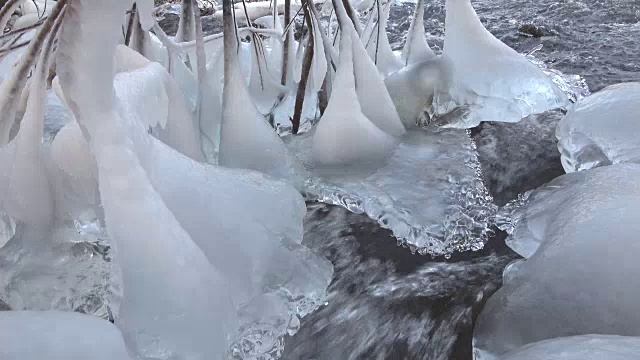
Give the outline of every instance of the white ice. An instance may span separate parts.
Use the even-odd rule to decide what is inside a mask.
[[[640,164],[617,164],[564,175],[544,186],[525,195],[519,202],[523,203],[519,208],[516,202],[506,209],[511,217],[510,234],[507,244],[529,259],[509,275],[510,280],[490,298],[480,316],[474,332],[474,351],[481,355],[478,359],[494,359],[510,351],[533,342],[557,337],[590,334],[605,334],[631,336],[640,336],[640,317],[636,310],[640,297],[638,289],[628,283],[640,272],[640,264],[635,260],[640,254],[640,244],[637,240],[640,224],[637,220],[640,212]]]
[[[375,63],[382,77],[385,78],[392,73],[398,70],[402,67],[402,63],[395,55],[390,45],[386,30],[386,27],[391,7],[393,2],[390,1],[383,6],[380,6],[374,10],[373,16],[377,16],[378,12],[380,13],[379,17],[380,21],[375,25],[370,34],[363,35],[363,40],[365,43],[367,51],[371,58]]]
[[[446,8],[445,41],[443,55],[453,65],[453,80],[443,91],[446,95],[435,98],[436,112],[443,114],[457,107],[467,107],[470,112],[463,120],[459,120],[451,125],[457,127],[473,127],[484,121],[516,122],[529,115],[568,105],[567,96],[539,69],[525,58],[493,36],[490,32],[485,29],[472,6],[470,0],[446,0]]]
[[[38,311],[6,311],[0,313],[0,343],[0,358],[7,360],[124,360],[131,359],[128,353],[120,331],[110,322],[91,316],[72,312]]]
[[[592,95],[582,99],[570,107],[567,113],[557,126],[556,133],[562,164],[566,172],[571,172],[589,169],[594,167],[619,163],[640,163],[640,157],[640,104],[640,83],[630,82],[610,86]]]
[[[345,165],[364,162],[383,162],[397,144],[396,140],[372,123],[362,112],[355,89],[352,34],[342,33],[340,48],[340,61],[335,80],[332,94],[327,107],[314,132],[312,149],[314,161],[319,164],[328,165]]]
[[[582,335],[584,336],[563,337],[539,342],[528,345],[507,354],[499,359],[504,360],[616,360],[633,360],[637,359],[640,352],[640,337],[628,337],[608,335]]]
[[[416,6],[411,24],[407,33],[407,39],[402,51],[401,57],[404,67],[416,62],[429,60],[435,58],[435,54],[426,41],[424,26],[424,0],[417,0]]]

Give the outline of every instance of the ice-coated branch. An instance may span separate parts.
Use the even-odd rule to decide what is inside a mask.
[[[196,66],[198,77],[198,93],[196,103],[196,117],[198,124],[199,133],[203,136],[206,136],[207,132],[203,127],[204,122],[202,118],[203,116],[203,106],[204,96],[207,87],[206,62],[206,56],[204,48],[204,40],[200,10],[197,3],[197,0],[191,0],[194,12],[194,16],[196,51]],[[204,148],[202,150],[203,154],[207,153]],[[208,139],[209,141],[213,143],[213,139]]]
[[[347,15],[351,21],[352,21],[356,31],[360,37],[361,36],[362,36],[363,31],[362,30],[361,25],[357,17],[356,13],[351,4],[349,0],[342,0],[343,5]],[[335,3],[334,6],[335,8]]]
[[[135,2],[132,6],[131,11],[130,9],[129,14],[125,36],[125,46],[129,46],[132,34],[134,28],[134,22],[136,21],[137,13],[136,15],[137,9],[137,5]]]
[[[4,29],[6,26],[10,18],[13,13],[25,0],[8,0],[0,10],[0,29]]]
[[[282,63],[281,84],[286,86],[287,78],[289,54],[289,48],[291,40],[289,30],[289,24],[291,20],[290,14],[291,0],[285,0],[284,18],[284,22],[287,26],[283,34],[284,38],[284,42],[282,58]]]
[[[308,40],[304,55],[301,77],[297,90],[293,118],[291,119],[292,125],[292,133],[297,135],[300,126],[300,122],[309,75],[314,54],[314,29],[311,12],[309,9],[310,5],[309,0],[305,0],[303,3],[304,10],[304,14],[308,31]]]
[[[55,21],[60,15],[68,0],[58,0],[51,13],[37,33],[31,41],[28,48],[17,65],[13,69],[8,79],[0,84],[0,122],[0,146],[4,146],[9,140],[10,133],[15,117],[17,103],[19,102],[17,98],[21,94],[26,82],[27,76],[34,63],[43,44],[54,25]]]
[[[34,29],[37,28],[43,24],[46,19],[46,17],[42,19],[41,19],[37,22],[35,24],[24,27],[19,28],[17,29],[13,29],[10,31],[1,35],[0,36],[0,40],[4,40],[6,38],[22,34]]]
[[[190,41],[194,40],[195,27],[194,20],[195,22],[193,4],[192,0],[182,0],[181,7],[181,11],[178,29],[176,36],[176,42],[183,42]]]

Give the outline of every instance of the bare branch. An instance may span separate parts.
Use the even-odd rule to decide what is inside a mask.
[[[300,123],[308,79],[314,54],[314,36],[313,23],[311,17],[311,13],[309,9],[310,6],[308,0],[304,0],[303,5],[305,18],[308,30],[308,40],[304,55],[301,79],[298,86],[294,108],[294,114],[291,120],[292,124],[292,134],[298,134]]]

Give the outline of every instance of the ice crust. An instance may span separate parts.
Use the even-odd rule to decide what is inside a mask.
[[[505,285],[489,299],[479,318],[474,334],[474,350],[477,359],[495,359],[510,351],[533,342],[559,337],[588,334],[604,334],[628,336],[640,336],[640,319],[634,310],[640,298],[636,289],[627,282],[640,271],[636,258],[640,252],[637,239],[640,228],[637,218],[640,213],[640,164],[617,164],[609,166],[563,175],[541,188],[528,193],[502,210],[499,216],[500,227],[510,232],[507,244],[528,260],[511,272]]]
[[[57,360],[125,360],[132,359],[128,353],[120,331],[112,324],[107,321],[91,316],[68,312],[44,311],[2,311],[0,315],[0,347],[0,358],[7,360],[40,360],[44,359]]]
[[[632,82],[613,85],[581,100],[570,107],[567,113],[557,126],[556,133],[562,164],[566,172],[580,171],[606,165],[621,163],[640,163],[640,146],[638,142],[640,135],[640,83]]]
[[[543,341],[531,344],[507,354],[499,359],[504,360],[604,360],[632,360],[636,359],[640,353],[640,337],[630,337],[599,335],[585,335],[583,336],[566,337]]]
[[[569,102],[566,96],[543,72],[521,55],[497,39],[482,25],[469,0],[446,0],[446,20],[443,56],[451,65],[453,70],[451,82],[439,90],[434,100],[434,110],[436,114],[442,115],[450,112],[457,108],[465,109],[466,115],[450,125],[456,127],[474,127],[482,121],[493,121],[516,122],[529,115],[567,106]]]
[[[364,213],[378,222],[380,226],[391,230],[400,243],[421,254],[449,255],[455,251],[476,250],[482,248],[490,231],[492,217],[496,209],[481,180],[481,172],[475,151],[475,147],[465,130],[452,130],[434,131],[418,129],[408,132],[401,138],[401,142],[387,161],[364,166],[334,167],[321,166],[314,162],[310,144],[313,138],[313,131],[299,136],[285,137],[290,151],[298,156],[310,174],[303,187],[307,198],[344,207],[356,213]]]

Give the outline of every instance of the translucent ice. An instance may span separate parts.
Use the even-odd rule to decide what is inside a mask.
[[[483,121],[493,121],[516,122],[529,115],[568,105],[568,99],[549,77],[524,57],[513,50],[496,38],[482,25],[469,0],[446,0],[446,18],[445,41],[443,54],[453,66],[453,79],[444,91],[448,96],[436,97],[434,105],[438,113],[446,113],[457,107],[468,107],[470,112],[463,121],[453,125],[457,127],[472,127]]]
[[[344,165],[362,162],[382,162],[397,144],[395,139],[372,123],[362,112],[355,88],[353,55],[351,39],[352,34],[344,32],[341,38],[340,64],[335,79],[333,91],[327,107],[314,132],[312,149],[314,161],[319,164],[330,165]]]
[[[479,359],[494,359],[512,350],[533,342],[557,337],[587,334],[607,334],[629,336],[640,336],[640,318],[635,310],[640,299],[640,294],[635,287],[629,285],[629,279],[634,278],[640,269],[636,259],[640,254],[637,238],[640,228],[637,218],[640,213],[640,164],[618,164],[565,175],[526,195],[519,201],[523,204],[517,209],[506,209],[511,218],[508,245],[529,259],[509,275],[511,279],[489,299],[479,318],[474,334],[474,347]]]
[[[386,162],[377,162],[373,168],[362,169],[356,166],[325,168],[314,163],[311,147],[312,132],[297,136],[290,136],[286,138],[290,151],[299,157],[310,174],[305,184],[304,191],[308,198],[331,204],[342,206],[356,213],[365,213],[382,227],[390,229],[398,240],[413,251],[417,251],[421,254],[448,255],[454,252],[482,248],[490,232],[491,222],[495,209],[481,179],[481,172],[474,146],[465,131],[449,130],[438,132],[417,129],[409,131],[401,138],[401,142]]]
[[[600,166],[619,163],[640,163],[640,145],[637,141],[640,137],[640,83],[633,82],[613,85],[579,101],[571,107],[556,129],[556,136],[559,140],[558,145],[561,155],[562,164],[566,172],[578,171]]]
[[[39,360],[43,359],[58,360],[126,360],[130,358],[119,330],[112,324],[107,321],[91,316],[70,312],[64,312],[44,311],[40,312],[30,311],[5,311],[0,313],[0,328],[4,329],[0,334],[0,358],[7,360]]]
[[[581,336],[565,337],[542,341],[528,345],[504,355],[500,360],[605,360],[632,360],[636,359],[640,353],[640,338],[636,337],[629,337],[605,335],[585,335]]]
[[[427,43],[424,28],[424,0],[418,0],[416,3],[416,7],[411,24],[407,33],[407,38],[401,56],[404,67],[416,62],[428,60],[434,58],[436,55]]]

